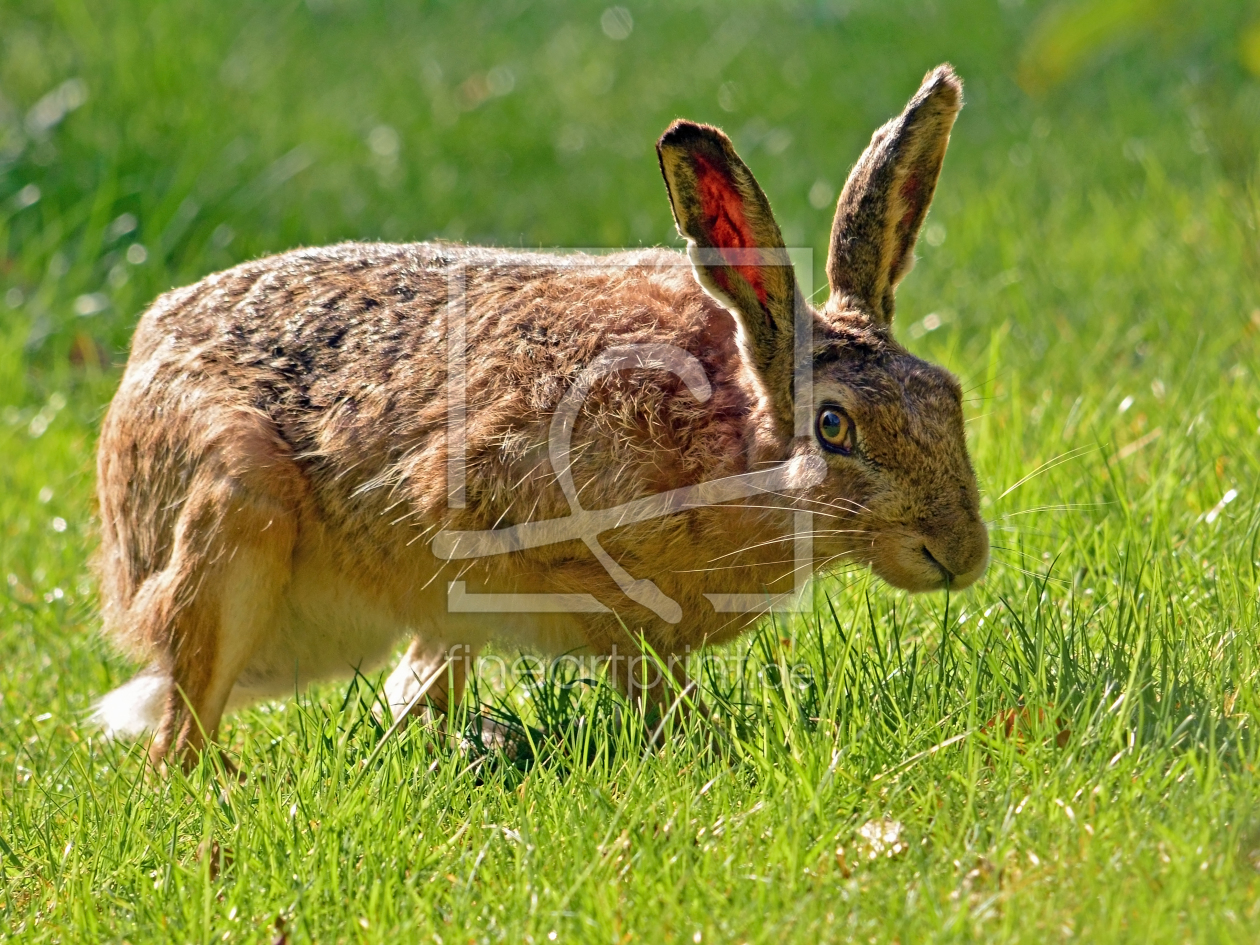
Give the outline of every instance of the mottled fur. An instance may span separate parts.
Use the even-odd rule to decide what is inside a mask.
[[[857,231],[833,236],[832,301],[815,313],[815,402],[843,406],[857,423],[860,450],[853,456],[827,455],[826,481],[795,492],[673,514],[602,534],[604,549],[635,577],[652,580],[682,607],[683,620],[670,624],[627,598],[579,540],[471,561],[439,561],[428,545],[438,530],[481,530],[571,514],[547,458],[552,413],[576,377],[609,347],[638,343],[673,344],[698,358],[714,393],[702,403],[665,370],[626,371],[597,381],[573,432],[573,473],[584,508],[596,509],[822,452],[816,441],[793,438],[790,341],[792,303],[803,304],[789,269],[770,267],[718,274],[696,267],[707,294],[677,253],[656,249],[591,259],[435,244],[344,244],[253,261],[161,297],[138,325],[127,370],[104,423],[99,450],[102,596],[106,628],[152,667],[103,701],[99,715],[116,732],[156,726],[153,757],[199,749],[231,704],[288,692],[305,681],[377,666],[406,633],[414,642],[386,688],[396,712],[454,646],[467,658],[493,639],[546,652],[635,653],[640,635],[665,656],[734,637],[750,617],[715,613],[703,593],[790,589],[793,509],[817,510],[816,565],[867,563],[892,583],[917,590],[968,583],[983,573],[988,547],[965,445],[958,385],[946,372],[909,356],[890,336],[891,291],[921,220],[961,97],[958,79],[944,66],[930,75],[904,116],[878,132],[840,200]],[[676,123],[661,141],[661,158],[680,230],[695,243],[722,248],[694,201],[698,160],[718,167],[709,189],[771,262],[783,246],[764,195],[720,131]],[[448,306],[454,269],[464,272],[467,424],[466,507],[450,508],[447,475]],[[594,594],[608,614],[448,614],[447,582],[459,579],[472,591]],[[460,696],[462,665],[429,693],[438,707]],[[931,178],[909,194],[897,155]],[[862,197],[853,180],[898,192]],[[896,218],[882,228],[870,222],[882,209]]]

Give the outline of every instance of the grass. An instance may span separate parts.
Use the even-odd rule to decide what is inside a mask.
[[[0,939],[30,941],[1038,941],[1254,941],[1260,937],[1260,623],[1257,619],[1260,434],[1260,185],[1260,7],[1221,2],[633,4],[630,36],[614,41],[601,27],[604,5],[116,2],[0,1],[0,740]],[[544,735],[528,761],[439,742],[417,726],[380,746],[373,676],[237,714],[221,736],[249,778],[228,790],[212,764],[163,780],[147,777],[136,748],[102,742],[81,722],[90,702],[133,669],[100,642],[89,573],[93,441],[138,313],[156,293],[257,254],[346,238],[457,238],[519,246],[676,244],[651,145],[676,113],[727,126],[775,204],[788,241],[826,250],[827,204],[872,129],[899,108],[927,67],[948,58],[969,88],[918,266],[902,288],[898,329],[913,349],[956,370],[969,390],[969,434],[997,550],[984,583],[956,597],[908,597],[865,578],[816,581],[813,613],[769,622],[731,650],[747,659],[705,682],[726,736],[687,722],[647,752],[634,729],[617,730],[606,692],[568,680],[528,678],[481,697]]]

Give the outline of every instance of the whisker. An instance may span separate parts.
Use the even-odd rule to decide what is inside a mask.
[[[785,574],[794,574],[800,570],[817,571],[822,571],[833,561],[852,553],[847,551],[829,557],[816,565],[812,560],[807,562],[797,562],[796,558],[759,562],[758,565],[795,565]],[[726,565],[720,567],[679,570],[674,572],[681,574],[704,573],[716,573],[726,571],[734,571],[743,569],[748,566],[738,565]]]
[[[742,503],[738,505],[731,505],[730,508],[738,508],[762,510],[785,512],[792,511],[799,511],[786,506],[768,505],[753,505]],[[830,518],[840,519],[841,516],[830,513],[815,511],[812,514],[824,515]]]
[[[1098,446],[1074,448],[1042,464],[1004,491],[998,498],[1000,500],[1027,482],[1050,469],[1086,454],[1102,448]]]
[[[790,493],[778,492],[766,489],[767,494],[775,495],[796,502],[805,502],[850,513],[855,512],[863,512],[872,513],[871,509],[863,504],[853,500],[842,498],[836,501],[828,501],[801,496],[797,496]]]
[[[864,535],[873,535],[878,533],[863,529],[842,530],[831,529],[827,530],[813,530],[799,535],[795,533],[774,537],[721,554],[709,559],[711,561],[717,561],[761,548],[789,541],[795,541],[797,537],[830,537],[841,534]]]
[[[1034,571],[1014,565],[1008,562],[1004,562],[1004,566],[1028,576],[1039,580],[1064,586],[1070,586],[1071,582],[1066,579]]]
[[[1073,511],[1081,509],[1100,508],[1115,504],[1108,502],[1101,502],[1097,503],[1071,503],[1059,505],[1050,505],[1034,507],[1005,513],[994,520],[1046,511]]]
[[[999,550],[1021,555],[1025,557],[1037,557],[1037,555],[1026,552],[1022,550],[1001,545],[991,545],[992,550]]]

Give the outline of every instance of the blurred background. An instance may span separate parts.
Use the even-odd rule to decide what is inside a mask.
[[[518,246],[678,245],[653,153],[655,138],[676,115],[716,123],[728,130],[770,197],[789,243],[817,247],[819,278],[832,207],[843,179],[874,128],[898,111],[927,69],[948,59],[965,79],[967,98],[921,253],[926,263],[906,287],[917,306],[934,308],[941,327],[993,328],[985,294],[1045,275],[1043,312],[1011,327],[1038,350],[1077,333],[1111,279],[1106,257],[1129,261],[1145,236],[1124,231],[1156,225],[1189,267],[1216,251],[1245,255],[1256,272],[1256,172],[1260,141],[1260,5],[1246,0],[788,0],[774,2],[547,3],[372,3],[350,0],[188,2],[2,0],[0,14],[0,384],[6,402],[23,401],[28,382],[69,369],[90,372],[121,362],[136,314],[158,293],[239,261],[295,246],[347,239],[450,239]],[[1169,178],[1185,198],[1235,217],[1233,231],[1195,227],[1151,205]],[[1142,285],[1114,308],[1141,308]]]
[[[94,639],[95,609],[84,561],[92,546],[93,443],[139,314],[158,293],[255,256],[328,241],[453,239],[525,247],[679,246],[653,150],[658,134],[678,115],[724,126],[768,193],[789,245],[814,246],[816,301],[836,194],[873,130],[901,109],[927,69],[950,60],[965,80],[967,98],[919,249],[920,262],[901,288],[896,333],[912,349],[961,375],[986,515],[1006,532],[994,549],[1014,570],[990,572],[995,588],[1060,558],[1079,575],[1108,573],[1130,527],[1162,523],[1170,548],[1183,547],[1203,515],[1260,478],[1257,428],[1260,321],[1260,1],[1242,0],[781,0],[777,2],[533,3],[193,0],[0,0],[0,548],[8,589],[5,650],[13,692],[57,687],[41,668],[83,660],[66,695],[80,706],[124,669]],[[1043,466],[1036,489],[1007,494]]]

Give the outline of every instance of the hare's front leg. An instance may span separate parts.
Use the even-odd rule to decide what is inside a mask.
[[[467,644],[450,645],[432,642],[418,636],[413,640],[401,661],[388,678],[384,687],[387,704],[395,722],[405,714],[420,718],[430,718],[430,709],[447,714],[461,702],[468,673],[476,656],[476,649]]]

